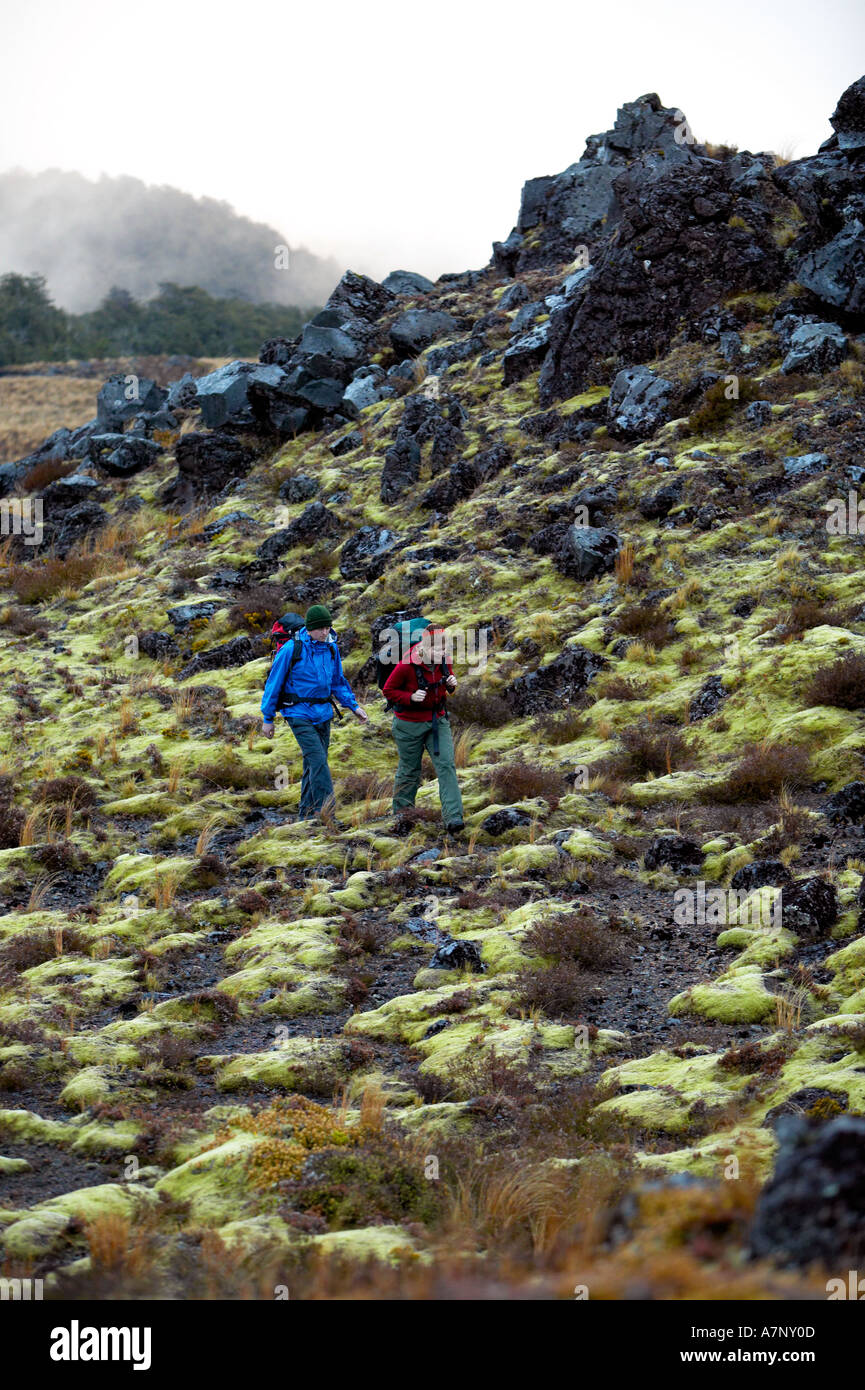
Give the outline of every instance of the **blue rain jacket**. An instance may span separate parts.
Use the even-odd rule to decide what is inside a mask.
[[[344,675],[339,652],[332,635],[324,642],[314,640],[304,626],[295,636],[284,643],[275,657],[263,693],[261,708],[262,718],[271,723],[279,706],[279,697],[286,679],[294,642],[301,642],[302,652],[291,672],[289,690],[298,697],[298,703],[282,706],[279,710],[287,720],[307,720],[318,724],[333,718],[333,709],[330,704],[306,703],[305,697],[327,698],[332,694],[340,704],[352,711],[357,711],[358,703]]]

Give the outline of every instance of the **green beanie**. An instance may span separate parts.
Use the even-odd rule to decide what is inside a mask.
[[[305,624],[307,631],[332,626],[332,617],[328,609],[323,605],[318,604],[312,606],[307,610],[305,618]]]

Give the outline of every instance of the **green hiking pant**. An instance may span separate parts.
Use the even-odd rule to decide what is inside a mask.
[[[425,748],[430,755],[438,780],[443,817],[446,825],[463,821],[463,806],[456,773],[453,740],[449,722],[441,718],[438,723],[439,753],[435,753],[433,745],[433,731],[431,722],[415,722],[393,716],[392,730],[399,754],[399,763],[395,780],[392,807],[394,812],[414,805],[421,779],[422,759]]]

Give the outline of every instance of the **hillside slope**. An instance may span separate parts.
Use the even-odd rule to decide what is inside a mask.
[[[143,381],[135,406],[109,381],[92,425],[58,435],[4,476],[17,498],[43,499],[43,549],[12,534],[4,544],[0,972],[0,1235],[6,1272],[37,1272],[63,1297],[271,1297],[279,1284],[298,1295],[513,1296],[636,1298],[817,1296],[862,1255],[861,1163],[865,1101],[865,936],[861,936],[865,640],[860,541],[846,505],[861,475],[864,376],[856,199],[865,193],[865,78],[840,101],[829,148],[797,165],[689,144],[678,112],[642,97],[562,175],[526,184],[518,225],[485,270],[382,288],[349,273],[298,342],[265,344],[261,359],[161,393]],[[467,821],[462,837],[442,835],[435,779],[426,778],[414,814],[388,813],[395,752],[372,672],[373,634],[417,611],[445,622],[467,642],[452,713]],[[316,600],[331,606],[349,679],[367,695],[372,727],[340,723],[331,742],[339,821],[298,825],[299,764],[289,732],[264,740],[258,714],[270,620]]]

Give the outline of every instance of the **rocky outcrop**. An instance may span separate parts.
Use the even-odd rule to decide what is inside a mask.
[[[576,644],[566,648],[550,663],[519,678],[503,692],[516,717],[557,710],[575,702],[604,664],[603,658],[586,648]]]
[[[686,159],[671,161],[652,152],[615,177],[613,187],[620,215],[614,232],[599,243],[590,268],[550,316],[550,348],[540,373],[540,397],[543,404],[572,395],[586,385],[590,363],[615,353],[636,365],[664,350],[681,318],[696,318],[711,305],[740,290],[757,287],[764,291],[780,283],[784,271],[783,258],[772,235],[772,218],[780,200],[770,177],[771,157],[738,156],[724,161],[689,153]]]
[[[834,132],[816,155],[792,162],[774,171],[775,183],[798,204],[807,222],[793,249],[794,279],[812,293],[824,304],[851,316],[865,314],[865,160],[863,156],[863,127],[865,123],[865,78],[860,78],[845,91],[830,119]]]
[[[614,188],[615,179],[634,160],[653,150],[671,164],[688,161],[704,151],[694,143],[682,111],[664,107],[656,94],[648,94],[621,106],[612,130],[588,138],[582,158],[558,175],[530,179],[524,186],[517,224],[505,242],[494,243],[494,264],[510,275],[543,266],[557,265],[574,257],[580,244],[588,250],[617,223],[619,215]]]

